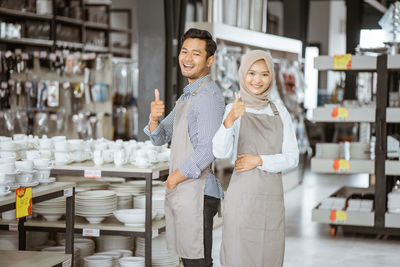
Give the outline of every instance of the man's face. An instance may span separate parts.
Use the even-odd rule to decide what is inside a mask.
[[[188,78],[190,84],[193,82],[209,73],[209,69],[212,64],[214,60],[214,56],[212,56],[207,59],[206,45],[206,41],[201,39],[193,38],[189,38],[184,41],[179,56],[179,62],[182,74],[184,77]]]

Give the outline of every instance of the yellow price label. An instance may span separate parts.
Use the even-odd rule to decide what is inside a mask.
[[[333,119],[344,120],[348,119],[349,117],[349,112],[347,108],[339,107],[334,107],[332,111],[331,116]]]
[[[332,167],[334,171],[339,172],[346,172],[350,170],[350,162],[348,160],[340,159],[334,159],[334,161]]]
[[[27,216],[32,215],[32,189],[33,188],[30,187],[26,188],[22,188],[16,189],[16,218],[26,217]]]
[[[348,218],[347,217],[347,213],[345,211],[339,210],[331,210],[330,218],[331,222],[336,223],[342,223],[346,222]]]
[[[338,55],[334,56],[334,69],[337,70],[346,70],[351,69],[352,63],[351,65],[352,59],[352,55],[350,54],[347,54],[343,55]]]

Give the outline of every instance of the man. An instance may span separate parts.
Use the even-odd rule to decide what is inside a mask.
[[[165,111],[165,107],[156,88],[155,93],[155,100],[151,104],[151,112],[148,125],[144,130],[154,145],[162,145],[172,140],[171,147],[170,174],[166,182],[166,196],[165,207],[167,246],[169,250],[181,257],[185,267],[198,266],[212,266],[212,240],[213,218],[217,212],[220,200],[223,195],[222,188],[216,178],[210,171],[210,165],[215,159],[212,152],[212,140],[222,121],[224,110],[224,99],[218,87],[210,78],[209,72],[214,60],[214,54],[217,47],[209,32],[191,28],[182,36],[182,45],[179,57],[179,63],[182,75],[188,79],[189,84],[184,88],[184,92],[178,100],[173,110],[163,121],[159,122]]]

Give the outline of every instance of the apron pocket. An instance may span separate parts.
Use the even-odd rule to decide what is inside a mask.
[[[267,196],[265,195],[258,194],[242,193],[241,200],[240,208],[241,212],[240,211],[241,221],[240,226],[244,228],[253,229],[264,230],[266,223],[267,200]]]

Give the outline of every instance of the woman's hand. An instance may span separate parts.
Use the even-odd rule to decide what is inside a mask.
[[[237,93],[235,93],[235,99],[233,103],[231,111],[230,111],[225,120],[224,123],[225,128],[231,128],[236,120],[242,116],[245,112],[245,104],[243,101],[239,100],[239,97]]]
[[[249,154],[240,154],[235,162],[235,170],[238,172],[242,172],[250,170],[262,165],[262,160],[260,156]]]

